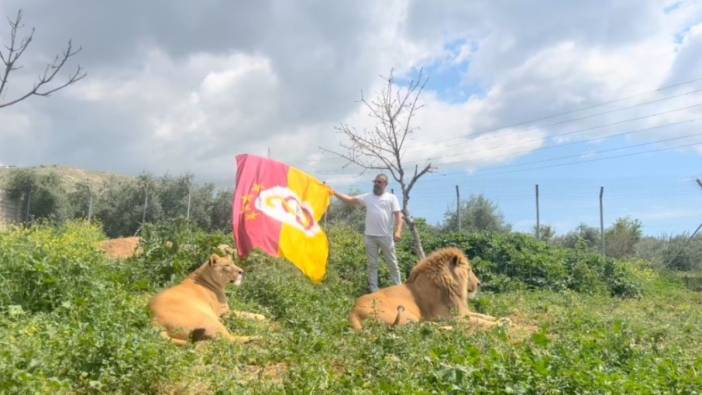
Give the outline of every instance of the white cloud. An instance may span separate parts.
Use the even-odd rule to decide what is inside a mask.
[[[698,76],[700,68],[702,6],[697,1],[669,2],[645,1],[562,3],[538,1],[527,4],[450,1],[435,3],[408,1],[321,4],[260,2],[253,5],[224,2],[181,4],[164,3],[141,5],[138,16],[127,4],[36,2],[5,2],[0,8],[0,17],[9,15],[22,5],[27,23],[37,26],[37,37],[27,56],[31,66],[53,53],[71,37],[85,49],[77,58],[87,69],[90,77],[49,99],[36,98],[0,112],[0,162],[14,164],[66,163],[83,167],[131,173],[147,170],[158,173],[190,171],[209,180],[230,180],[234,153],[249,152],[265,155],[270,150],[274,157],[321,174],[339,174],[339,184],[356,179],[357,171],[341,168],[344,162],[320,152],[318,146],[337,147],[341,136],[333,128],[341,122],[361,128],[371,126],[366,112],[357,101],[362,90],[366,95],[378,92],[382,82],[377,76],[394,67],[400,77],[424,65],[430,70],[460,70],[464,91],[481,90],[464,102],[447,102],[438,91],[428,90],[406,158],[415,162],[429,157],[439,166],[469,169],[506,162],[542,146],[559,133],[595,126],[663,109],[694,103],[702,94],[555,126],[559,118],[496,130],[492,129],[608,100]],[[664,119],[672,122],[696,115],[694,109],[632,124],[594,130],[571,138],[595,138],[637,126],[651,126]],[[670,133],[689,134],[691,129],[683,127],[639,134],[641,139],[655,139]],[[86,7],[80,18],[71,11],[72,5]],[[30,72],[14,82],[30,81],[35,75]]]

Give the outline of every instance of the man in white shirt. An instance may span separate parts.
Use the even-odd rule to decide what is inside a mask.
[[[384,258],[388,266],[391,278],[394,284],[400,284],[401,280],[395,250],[395,241],[400,241],[403,222],[400,205],[396,196],[386,191],[388,184],[388,179],[386,175],[380,174],[373,180],[373,193],[367,193],[355,196],[350,196],[334,191],[336,197],[346,203],[366,207],[365,226],[365,242],[368,261],[368,277],[370,293],[378,290],[378,268],[379,250],[382,250]]]

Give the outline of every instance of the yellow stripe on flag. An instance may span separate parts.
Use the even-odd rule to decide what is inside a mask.
[[[279,241],[280,254],[294,264],[308,277],[315,282],[320,282],[325,278],[328,254],[328,241],[324,232],[320,229],[311,235],[296,227],[283,223]],[[297,169],[290,168],[288,174],[288,188],[297,194],[301,201],[309,207],[313,213],[314,221],[317,222],[321,219],[331,200],[331,189],[316,179]]]

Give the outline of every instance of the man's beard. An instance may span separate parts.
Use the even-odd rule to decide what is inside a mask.
[[[376,184],[376,185],[373,186],[373,191],[375,195],[382,195],[383,191],[383,190],[382,186]]]

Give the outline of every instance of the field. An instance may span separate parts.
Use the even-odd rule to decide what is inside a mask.
[[[124,262],[111,262],[94,248],[104,236],[96,225],[77,222],[58,227],[41,226],[0,232],[0,393],[502,393],[699,393],[702,386],[702,295],[687,289],[677,274],[655,271],[644,261],[602,261],[585,251],[557,249],[525,236],[463,235],[439,235],[426,239],[427,251],[449,244],[465,248],[487,288],[470,305],[477,311],[513,319],[514,327],[482,332],[456,322],[428,323],[391,329],[374,324],[358,335],[350,330],[346,318],[354,300],[365,288],[364,252],[361,236],[346,227],[330,228],[331,253],[328,280],[320,286],[310,283],[288,263],[256,254],[240,265],[248,271],[243,285],[228,294],[232,308],[265,314],[271,321],[261,323],[228,317],[226,324],[236,334],[262,336],[262,341],[241,346],[215,341],[180,348],[165,342],[152,327],[146,303],[155,292],[176,282],[205,259],[215,245],[232,240],[230,235],[192,231],[183,222],[145,228],[144,255]],[[405,242],[400,253],[405,274],[414,262]]]

